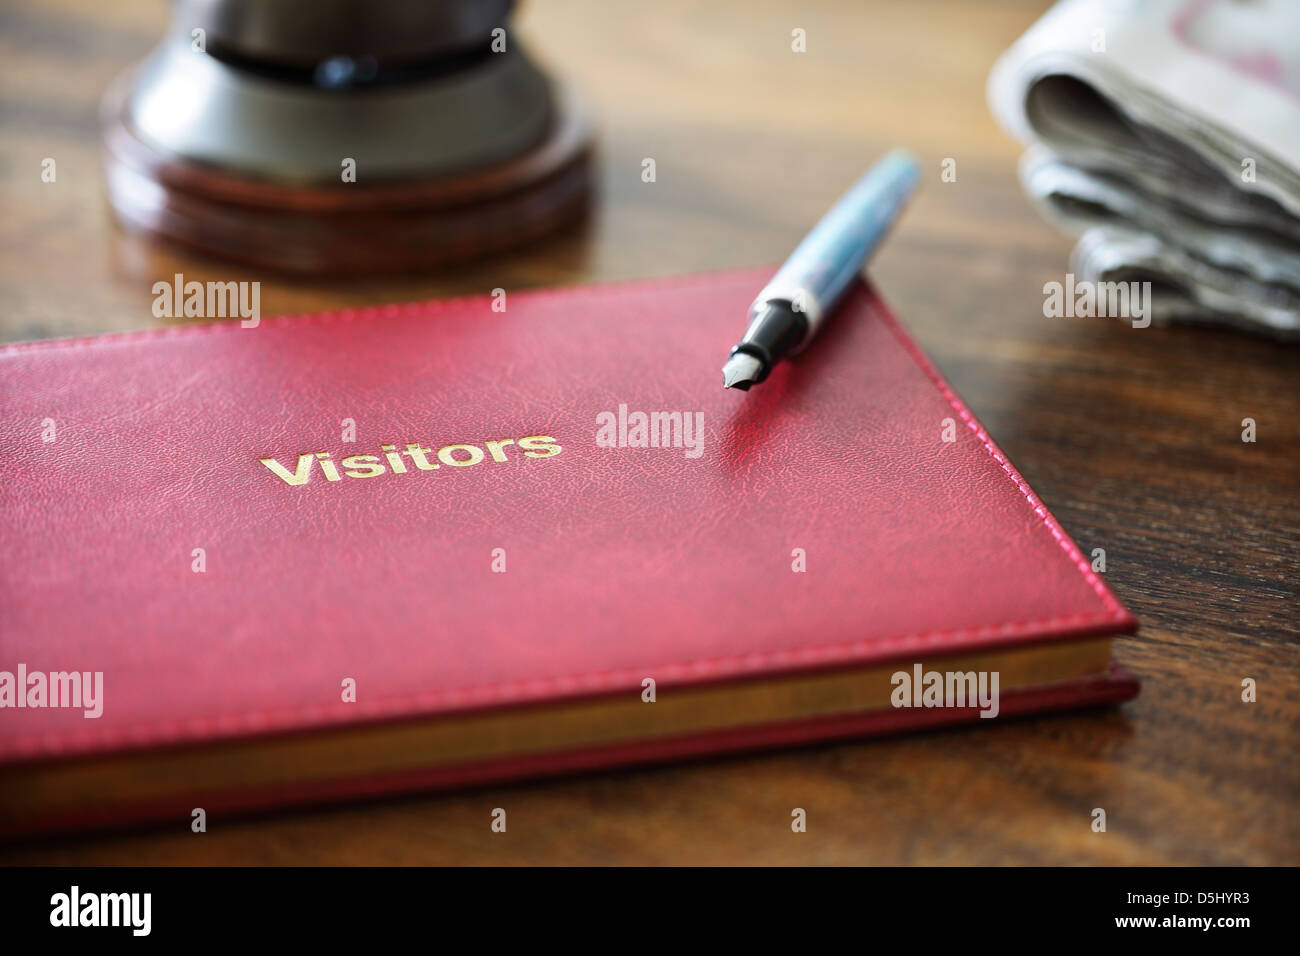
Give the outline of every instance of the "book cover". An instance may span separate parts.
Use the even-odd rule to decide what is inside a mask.
[[[250,329],[231,322],[5,347],[0,354],[0,831],[11,834],[235,811],[658,760],[967,721],[987,726],[1016,713],[1126,700],[1138,684],[1110,663],[1110,639],[1137,627],[1060,525],[868,285],[859,285],[810,348],[749,394],[722,391],[718,369],[767,270],[466,298],[266,320]]]

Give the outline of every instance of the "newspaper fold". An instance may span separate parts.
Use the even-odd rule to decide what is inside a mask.
[[[1029,148],[1019,167],[1024,189],[1051,221],[1080,238],[1070,265],[1077,277],[1093,282],[1151,280],[1155,321],[1223,322],[1286,337],[1300,337],[1300,0],[1061,0],[999,59],[990,76],[988,96],[996,118]]]

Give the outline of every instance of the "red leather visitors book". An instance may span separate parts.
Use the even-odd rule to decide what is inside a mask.
[[[149,820],[188,828],[193,807],[214,814],[917,728],[1121,700],[1137,694],[1136,680],[1110,665],[1110,638],[1137,627],[1051,514],[871,289],[861,284],[808,350],[747,394],[721,389],[719,368],[767,269],[297,316],[15,345],[0,351],[0,829],[11,834]]]

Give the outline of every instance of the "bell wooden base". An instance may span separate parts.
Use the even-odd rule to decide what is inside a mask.
[[[124,111],[131,78],[128,74],[111,86],[102,103],[108,200],[123,226],[203,253],[283,273],[338,276],[418,271],[479,256],[531,241],[579,218],[588,206],[592,141],[590,124],[566,89],[557,89],[555,114],[548,133],[530,149],[511,160],[450,175],[366,183],[363,170],[357,182],[300,185],[249,178],[161,152],[135,134]]]

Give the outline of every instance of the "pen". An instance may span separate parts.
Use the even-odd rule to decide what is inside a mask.
[[[724,387],[746,390],[765,379],[778,361],[801,350],[807,345],[881,241],[916,186],[920,169],[913,156],[897,149],[887,154],[843,195],[800,244],[751,304],[749,311],[750,324],[743,338],[732,350],[722,370]]]

